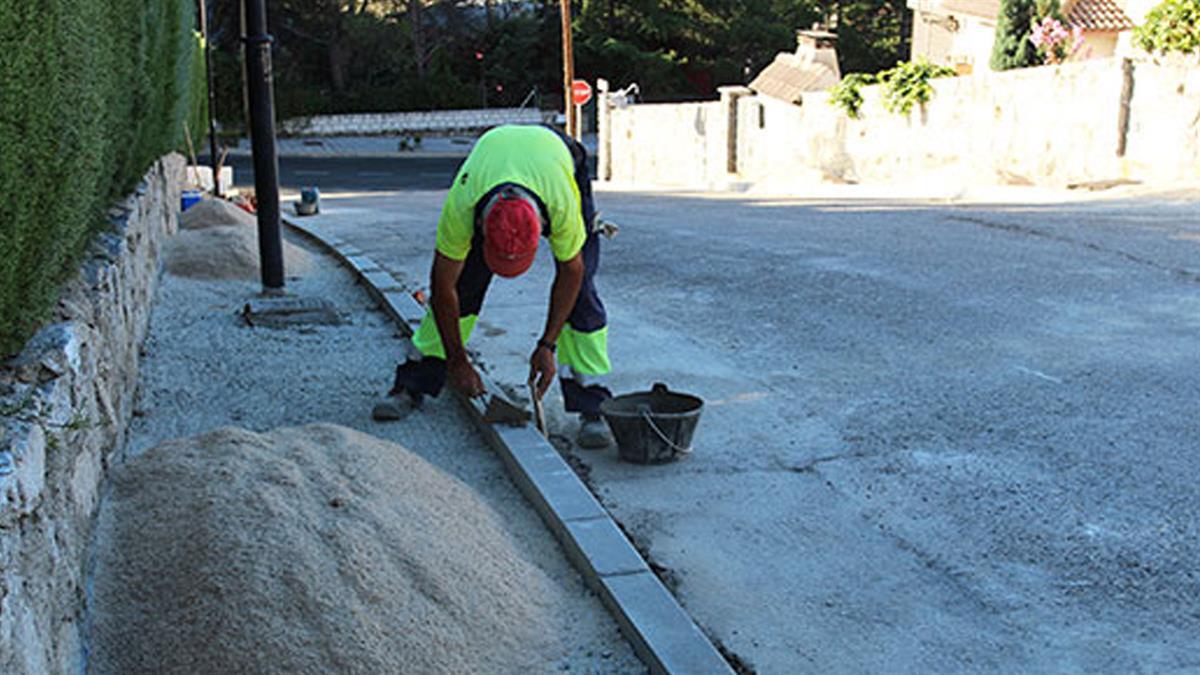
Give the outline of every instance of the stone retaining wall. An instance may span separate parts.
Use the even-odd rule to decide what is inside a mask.
[[[863,88],[862,119],[850,119],[842,110],[829,104],[826,92],[806,93],[800,106],[767,97],[722,91],[722,104],[731,101],[731,108],[703,108],[719,104],[634,105],[610,110],[609,141],[612,180],[666,185],[721,186],[733,183],[765,184],[782,190],[799,189],[816,181],[897,183],[923,178],[966,186],[974,184],[1024,184],[1052,186],[1125,178],[1145,181],[1176,182],[1200,180],[1200,68],[1194,63],[1159,64],[1146,60],[1134,63],[1125,153],[1118,156],[1119,123],[1124,77],[1120,58],[934,80],[935,97],[923,108],[903,117],[883,109],[878,86]]]
[[[485,109],[334,115],[326,115],[284,120],[280,125],[280,134],[299,136],[378,135],[410,133],[443,133],[474,132],[505,124],[538,124],[546,121],[541,110],[527,108],[493,108]]]
[[[160,269],[159,254],[163,243],[176,229],[185,163],[175,154],[154,165],[132,196],[109,213],[113,230],[96,237],[78,276],[66,285],[52,323],[40,330],[17,358],[0,365],[0,673],[80,673],[83,662],[81,634],[85,597],[85,561],[103,483],[114,454],[123,447],[137,388],[139,352],[145,336]]]

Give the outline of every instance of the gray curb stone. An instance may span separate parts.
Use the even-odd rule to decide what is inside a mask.
[[[529,425],[514,427],[483,423],[481,406],[461,395],[457,397],[493,448],[498,452],[517,485],[562,544],[568,556],[591,588],[601,597],[640,658],[654,674],[732,675],[732,669],[648,566],[608,514],[557,451],[539,432]],[[359,249],[345,244],[333,245],[333,237],[320,229],[284,220],[285,224],[332,251],[342,263],[353,269],[383,310],[410,336],[425,314],[425,309],[403,290],[397,282]],[[495,385],[484,380],[490,392],[497,392]]]

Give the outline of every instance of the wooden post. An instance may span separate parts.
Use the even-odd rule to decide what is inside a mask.
[[[1131,59],[1125,58],[1122,62],[1122,86],[1120,102],[1118,113],[1118,133],[1116,153],[1117,157],[1124,157],[1127,149],[1127,141],[1130,119],[1130,107],[1134,84],[1134,67]]]
[[[570,0],[560,0],[562,23],[562,39],[564,78],[564,99],[565,133],[569,136],[575,136],[576,122],[575,108],[572,96],[572,83],[574,79],[573,66],[573,54],[571,28],[571,15]]]

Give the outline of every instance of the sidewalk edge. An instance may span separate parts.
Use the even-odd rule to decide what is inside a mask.
[[[660,580],[652,572],[609,515],[552,445],[530,425],[515,427],[483,423],[482,408],[473,401],[459,395],[460,402],[511,473],[514,482],[544,520],[590,588],[597,593],[644,664],[656,675],[687,673],[733,675],[733,670]],[[381,268],[360,250],[316,226],[303,225],[284,219],[283,224],[329,251],[342,264],[351,269],[388,316],[409,336],[426,311],[408,294],[396,286],[379,287]],[[485,382],[490,392],[498,391],[493,383]]]

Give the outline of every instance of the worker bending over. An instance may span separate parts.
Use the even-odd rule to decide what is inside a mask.
[[[437,227],[436,246],[431,276],[431,307],[411,341],[408,358],[397,367],[394,385],[385,400],[372,411],[375,419],[398,419],[421,403],[425,395],[437,396],[448,380],[450,386],[472,397],[484,394],[484,385],[463,348],[476,322],[493,274],[510,278],[524,274],[533,263],[541,236],[547,238],[556,266],[544,328],[530,355],[530,380],[536,382],[536,396],[542,397],[558,373],[566,410],[580,414],[579,446],[592,448],[605,446],[612,440],[599,414],[600,403],[612,395],[599,381],[612,370],[608,356],[606,312],[594,284],[600,246],[586,154],[582,145],[547,127],[512,125],[495,128],[481,136],[461,167],[445,201]]]

